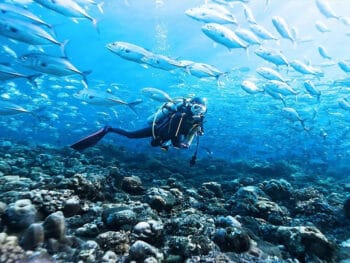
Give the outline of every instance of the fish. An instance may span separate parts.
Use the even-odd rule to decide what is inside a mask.
[[[234,31],[237,36],[241,39],[246,42],[250,45],[260,45],[261,43],[257,36],[252,32],[243,28],[239,28]]]
[[[116,42],[108,43],[106,46],[107,49],[116,54],[124,59],[132,61],[139,63],[142,63],[142,60],[144,57],[152,55],[153,53],[149,51],[142,47],[126,42],[114,41]]]
[[[191,8],[185,11],[185,14],[190,17],[198,21],[209,23],[228,24],[232,24],[236,25],[238,24],[237,20],[231,13],[227,14],[225,14],[221,12],[211,8],[207,8],[206,6],[201,6],[203,7],[199,7]]]
[[[309,94],[312,96],[316,96],[317,98],[318,103],[320,101],[321,93],[320,91],[316,89],[315,85],[310,81],[312,80],[308,80],[304,81],[304,86]]]
[[[85,5],[83,6],[90,5],[95,5],[99,10],[102,15],[104,12],[103,8],[104,2],[97,2],[93,0],[75,0],[75,2],[76,2],[80,5]]]
[[[345,72],[346,73],[350,73],[350,63],[346,61],[339,61],[338,64],[339,68]]]
[[[12,4],[0,3],[0,13],[3,14],[17,15],[18,17],[26,19],[31,22],[34,23],[45,26],[49,28],[52,28],[52,26],[48,24],[40,18],[31,12],[26,9]]]
[[[27,75],[21,73],[15,70],[10,66],[5,64],[1,64],[0,62],[0,81],[6,81],[11,79],[20,78],[24,78],[28,79],[29,82],[32,83],[33,86],[37,86],[35,82],[35,79],[40,76],[41,76],[41,74]]]
[[[278,16],[274,16],[272,19],[272,22],[277,31],[281,36],[283,38],[291,40],[294,44],[295,41],[289,28],[287,24],[283,18]]]
[[[350,111],[350,103],[346,98],[342,98],[338,100],[338,103],[339,107],[345,110]]]
[[[145,56],[141,59],[141,62],[150,66],[156,68],[172,72],[177,69],[181,67],[181,65],[178,61],[171,58],[167,56],[159,54],[151,53],[149,55]]]
[[[4,52],[10,56],[11,57],[16,59],[18,58],[17,54],[13,49],[6,45],[2,45],[1,47],[4,51]]]
[[[301,118],[299,114],[294,108],[290,107],[284,107],[282,110],[282,115],[289,120],[293,122],[299,121],[305,131],[309,131],[310,129],[305,127],[305,120]]]
[[[51,35],[39,26],[25,21],[11,18],[0,18],[0,35],[22,42],[29,44],[36,45],[41,45],[54,44],[60,46],[62,49],[66,43],[62,43],[57,40]]]
[[[195,76],[199,78],[204,78],[213,77],[217,79],[223,75],[226,74],[215,67],[208,64],[195,62],[186,66],[185,69],[187,73],[193,76]]]
[[[339,87],[337,86],[343,87],[341,86],[350,87],[350,78],[342,78],[344,79],[339,79],[334,81],[332,84],[334,86]]]
[[[320,46],[318,47],[318,51],[321,56],[322,57],[326,59],[327,59],[331,60],[332,58],[328,53],[326,49],[324,48],[326,47]]]
[[[263,47],[259,47],[256,51],[255,49],[255,54],[267,61],[272,63],[276,65],[277,66],[286,65],[288,66],[289,64],[286,57],[282,54],[282,52],[272,49]]]
[[[101,91],[96,89],[83,89],[73,94],[73,97],[89,104],[99,106],[109,106],[124,105],[129,107],[132,111],[136,113],[135,106],[143,102],[141,99],[136,100],[132,102],[126,102],[114,96],[108,92]]]
[[[91,21],[96,28],[97,24],[97,20],[89,15],[84,8],[81,7],[78,3],[73,0],[33,0],[37,3],[45,7],[46,8],[61,14],[67,17],[74,18],[85,18]]]
[[[348,26],[350,25],[350,18],[348,17],[346,17],[342,16],[342,18],[341,16],[339,20],[345,25]]]
[[[255,94],[263,92],[264,90],[258,87],[257,87],[255,83],[249,80],[244,80],[241,84],[241,88],[246,92],[249,94]]]
[[[316,0],[315,2],[317,7],[321,14],[325,16],[327,18],[333,18],[338,19],[341,18],[337,15],[336,14],[329,4],[329,2],[325,0]]]
[[[260,67],[256,69],[256,72],[260,75],[266,79],[271,80],[276,80],[284,82],[286,82],[286,80],[282,77],[280,73],[270,68],[266,67]]]
[[[15,104],[11,102],[4,100],[0,100],[0,114],[1,116],[8,115],[12,115],[24,113],[30,113],[32,112],[26,109],[21,106]]]
[[[328,26],[321,21],[317,20],[319,21],[316,21],[315,26],[318,31],[322,33],[330,32],[331,31]]]
[[[249,26],[253,33],[260,38],[264,40],[277,40],[277,38],[271,33],[266,29],[260,25],[256,24],[250,24]]]
[[[295,90],[290,86],[286,83],[281,81],[275,80],[268,80],[263,86],[263,87],[265,91],[269,91],[273,93],[278,93],[285,96],[291,95],[295,95],[299,94],[299,92]]]
[[[236,35],[234,31],[222,25],[214,23],[209,23],[202,26],[202,32],[210,38],[216,42],[221,44],[225,46],[230,50],[236,48],[242,48],[247,49],[248,45],[242,42],[238,36]]]
[[[58,57],[50,55],[43,53],[31,53],[20,56],[18,60],[20,64],[35,71],[39,72],[53,75],[58,76],[67,76],[77,74],[82,76],[84,82],[87,87],[87,81],[86,76],[92,72],[90,71],[80,71],[69,61],[67,57]]]
[[[324,74],[320,69],[314,68],[305,64],[302,62],[298,60],[294,60],[290,62],[290,66],[295,70],[300,73],[305,74],[309,74],[314,75],[319,77],[324,75]]]
[[[166,102],[173,102],[173,100],[168,93],[165,92],[159,89],[151,87],[146,87],[141,90],[142,94],[156,101],[165,103]]]
[[[257,23],[254,16],[252,11],[247,5],[243,4],[244,13],[246,21],[250,24],[257,24]]]

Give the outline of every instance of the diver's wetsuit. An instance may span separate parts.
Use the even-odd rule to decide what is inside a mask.
[[[155,126],[153,135],[152,126],[147,127],[139,130],[133,131],[128,131],[118,128],[108,127],[108,132],[116,133],[127,137],[128,138],[144,138],[153,137],[151,143],[152,146],[159,146],[166,141],[170,140],[174,146],[179,146],[183,137],[187,135],[193,126],[194,122],[190,120],[187,114],[185,113],[176,112],[176,113],[166,117],[159,123]]]
[[[180,106],[180,108],[176,111],[171,112],[159,120],[154,127],[151,125],[142,129],[134,131],[128,131],[118,128],[107,126],[71,145],[72,148],[76,150],[82,150],[94,145],[104,137],[108,132],[116,133],[127,137],[128,138],[145,138],[152,137],[151,146],[161,146],[170,140],[173,146],[181,148],[188,147],[194,136],[199,130],[202,134],[202,126],[203,118],[195,119],[188,108]],[[186,139],[188,142],[183,143]]]

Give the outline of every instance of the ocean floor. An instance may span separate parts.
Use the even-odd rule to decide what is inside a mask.
[[[21,262],[196,262],[350,262],[350,181],[347,175],[338,176],[320,167],[306,168],[300,164],[241,161],[230,162],[213,158],[199,159],[195,167],[189,167],[187,159],[171,158],[171,154],[162,157],[130,152],[124,149],[106,145],[95,147],[83,153],[75,152],[68,148],[56,149],[46,146],[31,146],[3,141],[0,148],[0,263]]]

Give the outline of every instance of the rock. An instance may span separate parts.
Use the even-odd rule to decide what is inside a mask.
[[[100,251],[99,245],[94,241],[89,240],[83,245],[79,253],[78,258],[84,262],[89,263],[93,263],[97,261],[98,252]]]
[[[195,234],[197,235],[181,236],[170,236],[167,240],[167,245],[169,248],[169,253],[172,255],[178,255],[185,258],[188,258],[192,256],[203,255],[207,254],[214,249],[215,245],[209,238],[207,235]],[[185,262],[183,259],[181,262]]]
[[[202,188],[206,189],[206,190],[211,192],[212,194],[213,195],[218,198],[222,198],[223,196],[223,192],[220,184],[216,182],[207,182],[202,184]],[[201,194],[202,194],[203,190],[202,192],[198,192]]]
[[[64,212],[65,217],[70,217],[76,215],[81,209],[80,205],[80,201],[79,198],[70,198],[65,201],[63,209],[63,214]]]
[[[121,185],[121,189],[130,194],[141,194],[144,192],[144,188],[142,187],[142,183],[141,179],[137,176],[132,176],[130,177],[124,177],[122,180]]]
[[[344,214],[347,219],[350,219],[350,197],[348,197],[345,201],[343,207]]]
[[[28,227],[24,233],[20,242],[21,247],[25,249],[26,250],[34,250],[38,247],[42,245],[44,242],[44,231],[43,227],[41,223],[33,223]]]
[[[29,199],[21,199],[9,205],[5,211],[3,215],[3,222],[12,230],[17,232],[25,229],[30,225],[36,221],[37,213],[37,212],[34,206]]]
[[[22,261],[25,257],[25,251],[18,245],[18,241],[17,237],[13,236],[9,236],[5,233],[0,233],[0,263],[13,263],[22,262]]]
[[[45,220],[43,224],[45,234],[45,238],[52,238],[56,239],[60,241],[64,240],[66,233],[65,219],[63,213],[59,211],[49,215]]]
[[[0,172],[1,172],[6,175],[10,173],[11,171],[11,166],[5,161],[0,161]]]
[[[139,240],[134,243],[130,248],[129,252],[129,256],[130,260],[135,260],[139,262],[141,262],[146,259],[150,257],[152,257],[160,261],[164,258],[162,253],[158,251],[158,249],[147,243]]]
[[[262,190],[268,195],[270,196],[272,200],[277,201],[279,201],[287,199],[291,196],[293,190],[291,184],[287,181],[283,179],[271,179],[271,180],[263,182],[263,186]]]
[[[113,208],[108,208],[103,211],[102,216],[102,220],[104,224],[108,229],[113,230],[118,230],[122,228],[125,229],[130,229],[130,231],[132,227],[137,221],[137,216],[135,212],[127,207],[117,207]]]
[[[102,263],[117,263],[118,259],[119,259],[117,255],[117,254],[112,251],[108,251],[103,255],[102,259]]]
[[[322,260],[324,260],[331,263],[334,259],[335,253],[335,246],[330,242],[327,239],[317,228],[313,227],[297,226],[299,227],[291,227],[279,226],[273,234],[275,237],[277,242],[285,245],[290,253],[294,256],[298,258],[301,262],[305,261],[306,256],[315,256]]]
[[[213,239],[216,244],[220,247],[221,251],[226,252],[230,252],[241,253],[246,252],[250,249],[251,245],[251,243],[249,235],[242,229],[234,227],[229,227],[227,228],[218,228],[215,233]]]
[[[92,223],[89,223],[85,224],[81,227],[76,230],[76,235],[84,237],[92,238],[97,236],[99,234],[99,230],[97,225]]]
[[[227,217],[221,216],[219,216],[216,221],[216,225],[220,227],[233,227],[240,228],[242,227],[240,222],[235,218],[231,216],[225,216]]]
[[[100,247],[104,250],[109,250],[119,254],[117,255],[126,253],[129,249],[129,245],[130,241],[128,233],[123,231],[119,231],[117,232],[113,231],[110,231],[99,234],[96,239],[96,240]]]
[[[163,228],[164,229],[162,222],[153,220],[150,220],[146,222],[140,222],[135,225],[133,229],[133,237],[147,242],[153,245],[157,245],[161,244],[164,238]]]
[[[169,211],[174,207],[177,202],[176,197],[170,192],[166,190],[159,188],[150,188],[146,193],[144,197],[144,202],[148,203],[152,208],[158,211]]]

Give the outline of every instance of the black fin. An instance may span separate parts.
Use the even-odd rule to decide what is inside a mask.
[[[105,127],[90,135],[86,137],[71,145],[70,147],[74,149],[79,151],[95,145],[97,143],[109,132],[109,126],[105,126]]]

